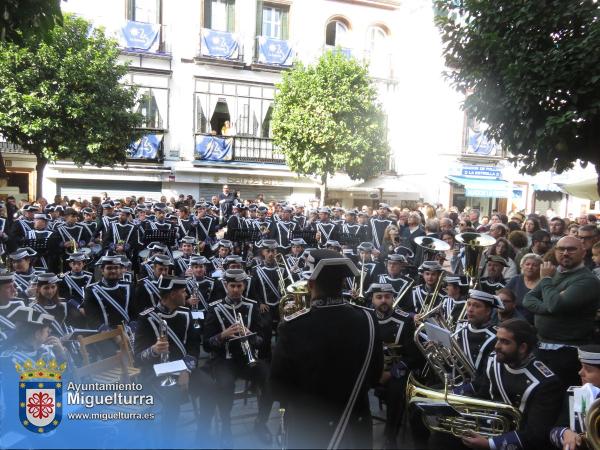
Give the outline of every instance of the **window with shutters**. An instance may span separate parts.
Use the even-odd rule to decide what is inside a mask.
[[[349,23],[345,20],[341,18],[334,18],[327,23],[326,30],[325,42],[327,46],[333,46],[348,47],[349,41],[349,33],[350,27]]]
[[[230,32],[230,33],[235,31],[235,0],[204,0],[204,28],[206,28],[218,31]]]
[[[257,3],[257,36],[263,36],[274,39],[287,40],[289,39],[289,5],[259,1]]]

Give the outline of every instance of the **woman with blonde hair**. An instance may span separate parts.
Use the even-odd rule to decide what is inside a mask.
[[[381,245],[379,249],[381,261],[382,259],[383,261],[388,254],[394,253],[394,249],[399,246],[400,242],[400,235],[399,228],[395,225],[390,225],[385,228]]]

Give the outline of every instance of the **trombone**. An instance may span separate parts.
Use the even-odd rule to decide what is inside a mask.
[[[288,265],[284,256],[280,253],[276,253],[275,257],[277,266],[279,290],[282,297],[286,295],[286,286],[285,277],[282,271],[282,265],[284,269],[285,267],[286,274],[291,283],[294,279],[291,270]]]

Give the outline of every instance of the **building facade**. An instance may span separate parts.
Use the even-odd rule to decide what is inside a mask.
[[[388,138],[392,152],[389,172],[373,180],[354,181],[339,173],[329,181],[329,200],[348,207],[379,202],[410,206],[418,201],[479,208],[485,213],[493,210],[532,209],[534,197],[533,181],[518,174],[497,145],[484,140],[481,124],[472,123],[460,109],[464,98],[453,90],[443,76],[444,67],[440,35],[434,24],[434,10],[430,0],[105,0],[101,2],[71,0],[62,3],[63,10],[82,16],[117,39],[122,50],[121,59],[129,64],[129,73],[123,82],[139,87],[138,111],[144,116],[144,138],[132,146],[128,165],[116,168],[77,167],[68,161],[59,161],[46,167],[43,191],[48,198],[58,194],[71,198],[88,197],[105,191],[112,197],[142,195],[149,199],[187,194],[206,199],[227,184],[245,198],[285,199],[314,205],[319,195],[319,180],[290,173],[282,154],[272,145],[271,119],[276,84],[297,59],[311,65],[326,51],[340,51],[367,63],[388,119]],[[1,150],[30,197],[35,191],[35,160],[14,148]]]

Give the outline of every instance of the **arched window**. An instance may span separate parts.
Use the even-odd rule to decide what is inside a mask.
[[[367,49],[371,55],[379,53],[387,53],[388,51],[387,46],[388,34],[386,30],[380,26],[370,26],[367,31]]]
[[[344,47],[348,46],[348,38],[350,26],[347,22],[341,19],[337,18],[329,21],[326,27],[326,36],[325,41],[326,45],[331,46],[337,46]]]

